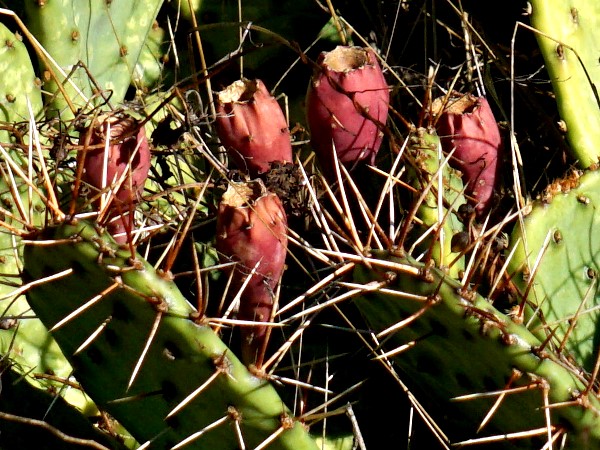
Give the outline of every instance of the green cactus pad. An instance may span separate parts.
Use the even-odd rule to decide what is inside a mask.
[[[460,271],[464,269],[464,258],[459,258],[459,253],[452,252],[451,241],[453,235],[463,230],[463,225],[458,219],[456,213],[458,207],[466,202],[462,193],[463,185],[459,174],[446,163],[443,168],[439,170],[445,157],[442,153],[439,138],[434,132],[429,132],[424,129],[419,129],[411,135],[407,151],[413,158],[417,170],[411,170],[411,183],[416,190],[415,200],[429,184],[429,191],[423,201],[419,206],[416,215],[423,225],[418,228],[417,236],[444,220],[444,224],[435,240],[432,239],[434,233],[418,247],[424,251],[430,251],[429,247],[432,246],[431,255],[437,266],[447,270],[452,277],[458,278]],[[438,196],[440,183],[438,173],[441,173],[443,202],[440,208],[440,200]]]
[[[75,375],[90,396],[124,425],[141,444],[151,442],[147,448],[168,449],[194,437],[185,449],[238,448],[238,440],[243,438],[246,448],[253,448],[273,436],[269,449],[314,449],[318,448],[301,423],[294,420],[271,385],[252,375],[209,327],[196,324],[191,318],[196,314],[172,281],[161,275],[137,255],[133,258],[129,250],[119,250],[109,236],[100,233],[92,226],[82,221],[44,229],[24,250],[24,275],[26,279],[37,280],[64,272],[65,276],[35,286],[28,293],[29,303],[49,328],[76,370]],[[181,406],[181,401],[207,383],[186,406]],[[81,313],[67,317],[79,308]],[[144,351],[143,363],[138,364]],[[140,369],[134,377],[136,365]]]
[[[28,108],[28,100],[31,105],[31,110],[35,116],[42,111],[41,84],[36,77],[28,52],[20,36],[7,28],[4,24],[0,23],[0,73],[2,73],[3,81],[0,85],[0,122],[6,122],[12,125],[22,122],[29,122],[31,114]],[[5,145],[14,141],[11,137],[11,133],[3,129],[0,133],[0,145]]]
[[[598,282],[600,271],[600,238],[595,235],[600,226],[600,172],[594,171],[585,174],[578,179],[576,175],[554,183],[549,187],[544,199],[535,203],[530,214],[525,217],[523,228],[516,226],[511,241],[518,247],[510,263],[509,273],[514,274],[514,280],[523,295],[530,284],[527,300],[532,308],[541,308],[545,321],[535,320],[530,324],[530,329],[544,339],[553,331],[555,344],[559,345],[568,334],[565,347],[576,361],[589,371],[593,369],[597,356],[600,334],[598,327],[600,298]],[[570,331],[571,326],[576,316],[576,322]],[[536,269],[536,261],[539,257],[540,261]]]
[[[532,9],[531,24],[542,33],[536,35],[541,50],[553,85],[561,118],[566,123],[567,137],[575,157],[584,169],[599,161],[600,153],[597,146],[600,141],[600,98],[597,90],[600,85],[600,66],[597,61],[600,54],[600,2],[581,0],[565,2],[560,0],[531,0]]]
[[[113,91],[110,100],[113,105],[120,105],[133,78],[138,78],[140,74],[133,75],[144,49],[147,36],[151,33],[154,22],[163,0],[144,1],[140,0],[92,0],[81,3],[75,8],[70,0],[54,0],[44,2],[27,2],[27,25],[45,49],[67,75],[81,61],[89,71],[90,75],[82,68],[77,68],[70,78],[77,87],[76,89],[51,67],[65,87],[67,94],[76,108],[86,106],[86,99],[90,100],[97,91],[93,79],[101,89]],[[47,82],[44,89],[54,94],[49,113],[60,112],[62,118],[69,117],[66,100],[54,82]],[[101,104],[104,100],[96,96],[92,104]],[[42,70],[49,69],[42,63]],[[77,88],[82,93],[83,97],[78,93]]]
[[[539,383],[539,387],[518,393],[507,394],[479,436],[494,436],[546,427],[542,386],[547,386],[551,423],[565,429],[569,440],[568,448],[597,448],[600,443],[600,418],[597,413],[600,403],[594,393],[576,401],[585,388],[576,370],[570,371],[548,351],[536,351],[543,343],[524,327],[516,323],[475,292],[462,290],[461,285],[436,268],[428,269],[411,259],[396,257],[383,251],[373,255],[385,262],[385,267],[359,265],[354,272],[354,280],[363,284],[388,279],[390,292],[372,292],[356,299],[356,303],[373,331],[378,333],[410,317],[413,321],[385,337],[381,336],[383,350],[388,351],[408,345],[406,350],[393,357],[393,361],[403,379],[432,415],[440,423],[452,441],[477,438],[477,428],[498,397],[493,395],[459,401],[450,400],[460,396],[485,393]],[[531,438],[524,440],[510,440],[510,448],[536,448]],[[390,262],[412,270],[390,272]],[[507,387],[508,380],[517,374],[521,375]],[[541,436],[539,449],[548,436]]]
[[[22,265],[22,237],[4,228],[0,233],[0,324],[0,355],[10,361],[18,367],[26,380],[34,386],[46,390],[60,392],[61,397],[87,414],[96,414],[97,410],[89,398],[82,392],[58,381],[52,381],[43,375],[51,375],[56,378],[66,380],[71,376],[73,369],[46,328],[31,309],[24,295],[15,294]],[[4,181],[0,179],[0,204],[3,210],[3,221],[18,230],[25,228],[21,221],[40,226],[46,209],[40,197],[33,192],[28,192],[28,187],[25,183],[18,187],[19,198],[24,210],[33,217],[21,217],[13,194]]]

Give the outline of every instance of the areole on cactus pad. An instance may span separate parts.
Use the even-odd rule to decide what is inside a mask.
[[[321,53],[306,96],[306,115],[311,134],[311,143],[326,174],[332,176],[334,168],[334,150],[340,163],[350,166],[364,160],[372,165],[382,143],[383,133],[382,128],[385,124],[388,116],[389,100],[388,86],[374,51],[366,48],[338,46],[333,51]]]

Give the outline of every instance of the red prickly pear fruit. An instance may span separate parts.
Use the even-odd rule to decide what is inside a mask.
[[[219,138],[239,169],[254,176],[269,170],[270,164],[276,161],[287,162],[292,162],[292,152],[290,134],[287,122],[281,107],[273,96],[269,92],[261,80],[252,80],[242,79],[235,82],[217,94],[217,114],[216,125]]]
[[[131,229],[133,222],[133,217],[129,210],[137,202],[143,190],[151,164],[151,154],[144,128],[138,121],[131,117],[101,116],[82,133],[81,140],[88,147],[82,156],[83,166],[83,180],[99,191],[106,191],[108,187],[113,187],[109,208],[113,212],[107,217],[112,218],[109,227],[112,234],[121,233],[127,228]],[[123,235],[115,238],[119,243],[126,243],[127,237]],[[111,139],[107,147],[105,144],[107,139]]]
[[[438,115],[436,127],[443,149],[447,153],[455,149],[449,164],[462,172],[466,188],[465,192],[470,202],[475,208],[478,217],[482,217],[490,210],[494,197],[494,190],[497,186],[502,155],[502,141],[499,128],[487,99],[470,94],[464,95],[452,95],[449,99],[441,98],[436,99],[432,106],[433,113]]]
[[[216,248],[219,252],[223,262],[237,262],[233,270],[231,292],[236,295],[254,268],[255,272],[240,296],[238,319],[247,321],[269,322],[273,311],[275,294],[283,273],[287,249],[287,219],[280,200],[276,195],[267,191],[261,179],[249,182],[231,183],[219,206],[217,222]],[[247,365],[257,363],[257,357],[264,345],[267,338],[267,326],[255,325],[241,327],[242,345],[242,359]]]
[[[382,142],[383,134],[381,128],[387,120],[389,105],[389,91],[383,73],[373,50],[359,47],[350,47],[338,46],[332,52],[322,52],[317,61],[318,67],[310,82],[306,98],[307,119],[311,134],[311,143],[324,170],[327,175],[333,175],[334,161],[333,154],[334,148],[339,162],[351,166],[363,160],[373,165]]]
[[[101,191],[112,185],[116,187],[125,173],[125,177],[114,194],[114,198],[122,203],[130,203],[135,202],[143,190],[150,167],[151,156],[147,138],[143,127],[132,117],[113,117],[99,117],[96,122],[86,130],[82,136],[82,142],[86,142],[89,147],[97,147],[88,149],[85,154],[83,177],[85,181],[95,188]],[[105,152],[106,148],[104,145],[108,137],[111,141],[108,146],[108,156]],[[107,134],[110,125],[110,136]]]

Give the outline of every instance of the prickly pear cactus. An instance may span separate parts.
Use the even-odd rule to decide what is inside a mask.
[[[516,251],[510,262],[509,269],[527,307],[526,320],[530,330],[544,340],[552,336],[552,345],[565,350],[565,357],[572,357],[587,370],[591,372],[596,362],[600,339],[598,324],[598,305],[600,301],[598,290],[600,239],[596,238],[595,231],[600,225],[600,172],[593,171],[584,174],[574,173],[565,179],[556,181],[549,186],[541,200],[535,203],[521,225],[516,225],[511,240]],[[539,312],[543,313],[543,322],[540,318]]]
[[[597,89],[600,84],[600,67],[598,63],[600,48],[597,32],[600,26],[600,6],[598,2],[585,0],[564,2],[560,1],[532,0],[531,24],[540,32],[536,36],[546,64],[557,100],[560,115],[566,126],[566,135],[580,167],[586,168],[599,161],[598,144],[600,140],[600,97]]]
[[[414,391],[423,394],[429,411],[443,424],[452,441],[469,439],[476,435],[481,423],[482,435],[495,432],[507,437],[513,433],[524,433],[525,441],[511,441],[511,447],[532,448],[536,431],[541,434],[540,447],[550,434],[560,430],[568,436],[568,448],[596,448],[600,443],[600,419],[597,413],[600,402],[576,368],[570,368],[525,327],[499,311],[480,295],[465,288],[436,268],[427,268],[408,258],[396,257],[392,252],[375,253],[369,265],[358,265],[354,272],[354,281],[364,283],[386,281],[386,292],[373,292],[357,298],[355,302],[376,334],[382,355],[395,350],[398,356],[390,356]],[[493,413],[489,422],[485,419],[488,411]],[[550,407],[547,417],[544,412],[544,407]]]
[[[147,448],[235,448],[242,442],[248,448],[254,448],[267,440],[274,449],[317,449],[316,445],[303,426],[292,417],[271,385],[250,373],[209,327],[193,321],[199,316],[166,275],[158,273],[138,255],[117,248],[109,236],[99,233],[93,226],[82,221],[45,228],[24,250],[24,277],[41,282],[27,292],[29,303],[49,329],[75,368],[77,378],[97,404],[118,419]]]
[[[417,193],[413,195],[414,202],[418,207],[416,214],[422,223],[417,234],[423,237],[427,232],[430,236],[424,240],[419,247],[430,254],[437,266],[446,269],[453,277],[457,278],[460,271],[464,269],[464,259],[460,257],[460,253],[454,252],[451,244],[453,235],[464,230],[463,224],[458,220],[457,213],[459,206],[465,202],[463,194],[463,187],[460,177],[455,170],[450,167],[441,149],[439,137],[433,132],[418,128],[411,136],[408,151],[414,162],[414,167],[410,174],[411,184]]]
[[[3,178],[0,182],[0,198],[4,229],[0,233],[0,329],[0,354],[5,361],[10,361],[21,374],[24,381],[44,390],[61,392],[61,396],[87,414],[91,415],[97,412],[95,405],[81,390],[71,388],[59,380],[67,380],[71,377],[73,370],[45,326],[35,315],[22,292],[16,288],[22,267],[22,236],[18,233],[25,233],[27,227],[40,226],[47,207],[36,192],[30,192],[27,184],[23,183],[14,187],[10,185],[10,181]],[[17,197],[12,189],[21,194]]]
[[[27,50],[20,34],[9,30],[4,24],[0,23],[0,69],[5,80],[11,81],[0,83],[0,122],[5,122],[14,126],[18,123],[29,121],[32,115],[35,119],[42,110],[41,83],[36,76]],[[0,133],[0,144],[4,145],[15,142],[14,133],[12,139],[10,131],[2,129]],[[26,127],[21,133],[26,132]]]
[[[137,65],[142,55],[147,58],[143,51],[147,37],[150,33],[163,0],[142,1],[138,0],[94,0],[74,6],[70,0],[55,0],[44,2],[26,2],[27,24],[30,30],[59,67],[47,60],[40,61],[46,82],[44,88],[52,94],[49,113],[60,114],[64,120],[76,112],[73,107],[80,108],[89,104],[102,106],[108,98],[111,105],[118,105],[123,101],[126,92],[133,79],[139,79],[145,75]],[[56,83],[62,84],[64,91],[60,90]],[[81,62],[84,66],[76,66]]]
[[[216,157],[219,149],[208,102],[213,98],[179,60],[194,59],[203,49],[214,86],[227,85],[244,64],[288,96],[286,84],[304,90],[311,64],[303,65],[304,74],[293,73],[331,42],[310,33],[328,22],[339,37],[352,28],[344,16],[324,13],[314,0],[242,3],[241,17],[236,2],[90,0],[76,5],[68,0],[4,2],[9,7],[27,10],[26,23],[36,39],[28,43],[40,59],[40,71],[34,70],[19,36],[3,28],[0,65],[15,81],[5,86],[0,83],[0,353],[12,372],[3,372],[0,392],[0,448],[12,448],[3,427],[17,422],[4,414],[30,414],[12,406],[20,396],[42,401],[49,423],[66,430],[96,408],[123,425],[139,443],[128,441],[128,448],[363,449],[361,428],[368,434],[385,434],[377,419],[349,421],[351,409],[332,405],[340,399],[359,410],[366,399],[338,378],[375,358],[406,386],[400,394],[420,401],[422,417],[432,430],[441,427],[441,446],[487,445],[498,440],[510,447],[600,449],[600,405],[594,383],[597,292],[596,227],[597,173],[553,184],[561,188],[536,204],[512,235],[512,246],[504,253],[493,250],[503,287],[513,295],[489,300],[481,295],[489,282],[485,252],[470,248],[453,251],[452,236],[466,233],[472,241],[488,246],[488,231],[509,231],[524,203],[507,205],[518,212],[501,224],[474,216],[469,223],[460,223],[458,207],[465,203],[464,186],[432,131],[409,126],[432,115],[425,104],[418,121],[408,116],[421,108],[421,82],[427,78],[397,71],[411,61],[395,60],[392,35],[367,37],[390,85],[390,117],[387,102],[377,124],[377,157],[368,161],[381,166],[365,168],[363,181],[330,186],[315,161],[305,122],[277,132],[292,140],[294,160],[301,163],[302,178],[285,180],[290,190],[306,190],[308,212],[286,226],[288,266],[278,287],[278,308],[261,371],[246,367],[236,357],[237,340],[248,323],[229,298],[214,306],[225,278],[198,257],[193,263],[179,255],[187,247],[209,249],[214,264],[218,261],[214,228],[220,188],[236,184]],[[600,13],[594,2],[533,2],[533,19],[570,142],[582,167],[598,162],[597,40],[592,33]],[[137,234],[125,233],[121,246],[99,227],[107,222],[90,196],[89,175],[75,165],[75,156],[84,153],[80,132],[99,110],[121,111],[163,128],[152,133],[149,178],[130,207]],[[484,82],[463,73],[442,79],[455,62],[441,64],[425,88],[425,100],[455,90],[475,92]],[[468,62],[488,73],[488,65],[498,64],[495,48],[470,32],[469,14],[460,17],[461,34],[472,39]],[[173,282],[170,273],[196,275],[197,298],[218,312],[212,320],[192,307]],[[262,64],[266,55],[282,54],[275,46],[263,53],[261,44],[288,43],[298,28],[303,51],[286,55],[291,64]],[[203,47],[191,49],[188,56],[179,44],[191,26],[174,19],[197,14]],[[385,11],[390,1],[375,8],[386,26],[388,16],[401,23],[413,1],[389,15]],[[265,17],[291,33],[280,38],[254,22]],[[173,47],[172,62],[176,68],[165,73],[161,58],[163,40]],[[120,449],[114,438],[95,437],[87,421],[80,426],[95,443]],[[483,267],[470,281],[457,282],[464,274],[465,258]],[[387,184],[374,206],[360,186]],[[85,413],[48,402],[48,393],[56,392]],[[3,145],[33,142],[27,122],[32,115],[43,145]],[[341,328],[357,341],[329,345],[329,337]],[[508,184],[497,189],[505,204],[519,197]],[[385,410],[386,397],[374,401],[378,415],[397,413],[395,405]],[[363,230],[346,211],[366,220],[372,233],[362,242]],[[125,102],[125,91],[136,87],[136,102]],[[456,17],[439,17],[437,23],[456,24]],[[489,95],[505,108],[513,100]],[[293,414],[282,399],[295,396]],[[155,19],[170,27],[166,38]],[[164,273],[136,254],[136,247]],[[232,23],[207,24],[215,16]],[[43,112],[40,92],[49,93]],[[283,380],[276,391],[269,379]]]

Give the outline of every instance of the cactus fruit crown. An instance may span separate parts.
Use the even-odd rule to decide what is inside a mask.
[[[354,70],[360,69],[369,64],[368,51],[360,47],[351,47],[339,46],[334,50],[327,53],[324,57],[322,62],[330,69],[337,72],[348,72]]]
[[[453,114],[468,114],[473,112],[479,105],[477,97],[472,94],[462,94],[456,93],[448,98],[444,97],[439,97],[433,100],[431,108],[434,117],[441,115],[444,111]]]
[[[252,101],[255,94],[259,88],[260,80],[241,79],[234,82],[223,90],[217,93],[219,101],[222,103],[247,102]]]
[[[226,203],[229,206],[236,208],[245,206],[250,207],[266,194],[267,196],[268,192],[262,180],[258,179],[247,183],[231,183],[225,192],[222,197],[222,202]]]

